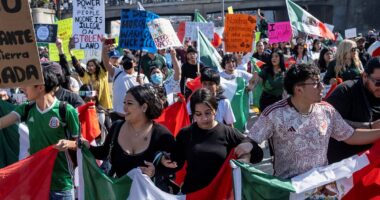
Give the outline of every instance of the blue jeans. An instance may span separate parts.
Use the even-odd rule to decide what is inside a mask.
[[[72,190],[56,191],[50,191],[49,198],[49,200],[74,200],[75,198],[74,193],[74,189],[70,189]]]

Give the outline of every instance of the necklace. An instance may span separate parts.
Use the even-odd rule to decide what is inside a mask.
[[[146,131],[146,129],[148,128],[144,127],[139,130],[137,130],[130,124],[129,123],[130,130],[131,128],[132,133],[134,133],[134,135],[137,139],[137,137],[142,135],[143,136],[143,140],[146,141],[148,140],[148,136],[150,131]],[[147,127],[148,127],[149,130],[151,126],[151,125],[150,123]]]

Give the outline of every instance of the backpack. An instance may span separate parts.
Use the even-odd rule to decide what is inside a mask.
[[[67,129],[66,115],[67,107],[67,102],[63,101],[60,101],[59,108],[59,116],[61,119],[61,124],[64,130],[66,140],[72,140],[73,138],[71,134]],[[30,102],[30,103],[26,105],[24,114],[25,115],[21,116],[21,121],[25,122],[27,119],[28,118],[30,109],[37,104],[34,102]],[[74,164],[74,168],[77,166],[76,151],[72,150],[68,150],[72,163]]]

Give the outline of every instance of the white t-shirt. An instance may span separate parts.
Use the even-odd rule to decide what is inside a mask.
[[[217,113],[216,114],[215,120],[221,123],[224,123],[229,125],[235,123],[236,121],[230,102],[228,99],[222,99],[218,101]],[[187,105],[187,110],[189,115],[191,115],[190,102],[188,102]]]
[[[230,80],[235,79],[237,77],[242,77],[248,84],[251,79],[252,79],[253,75],[245,71],[240,70],[236,69],[235,69],[233,74],[228,74],[224,71],[220,73],[220,76],[225,79]]]
[[[136,81],[137,75],[139,73],[136,72],[132,74],[127,74],[124,69],[116,68],[114,68],[113,85],[112,91],[113,93],[113,99],[112,97],[113,105],[113,111],[124,114],[123,104],[125,96],[128,90],[133,87],[138,85],[140,84]],[[149,83],[149,81],[141,72],[140,76],[142,77],[144,83]]]

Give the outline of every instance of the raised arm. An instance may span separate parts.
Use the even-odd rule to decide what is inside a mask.
[[[380,129],[356,129],[352,136],[345,140],[343,141],[346,143],[352,145],[362,145],[375,143],[376,141],[380,139]]]
[[[174,72],[174,79],[175,81],[179,81],[181,78],[181,73],[182,75],[180,64],[176,56],[176,50],[173,48],[171,48],[170,51],[172,61]]]
[[[115,71],[114,67],[110,64],[109,59],[108,52],[110,48],[110,45],[105,44],[104,41],[106,40],[102,39],[103,45],[102,54],[102,58],[105,69],[107,70],[111,77],[113,77],[115,72]]]

